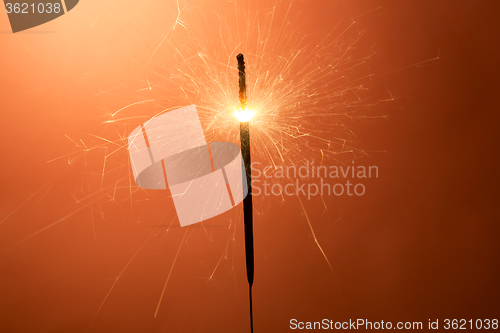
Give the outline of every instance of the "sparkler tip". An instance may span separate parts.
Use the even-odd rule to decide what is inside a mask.
[[[247,122],[251,120],[256,114],[256,111],[247,108],[243,109],[239,108],[240,109],[235,110],[234,115],[240,122]]]
[[[243,54],[241,54],[241,53],[237,55],[238,66],[239,76],[239,90],[240,110],[246,111],[247,107],[246,84],[245,65]]]

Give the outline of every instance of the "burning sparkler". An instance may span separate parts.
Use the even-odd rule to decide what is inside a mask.
[[[247,278],[249,285],[251,328],[253,332],[252,292],[254,273],[252,178],[250,167],[250,120],[252,128],[252,144],[254,148],[254,159],[265,162],[270,177],[277,166],[300,166],[316,158],[320,165],[336,160],[342,160],[344,155],[350,158],[366,153],[353,147],[353,135],[347,123],[354,120],[366,118],[366,112],[356,112],[370,105],[370,101],[364,96],[366,77],[364,62],[370,58],[370,53],[356,58],[349,51],[359,38],[354,23],[343,25],[317,43],[310,43],[293,24],[286,24],[297,20],[290,8],[277,6],[269,9],[260,9],[259,13],[237,11],[238,29],[212,12],[187,9],[179,12],[174,26],[180,26],[173,35],[173,28],[155,43],[145,65],[144,70],[125,83],[121,81],[114,87],[105,86],[96,98],[105,98],[106,104],[103,109],[113,108],[104,124],[108,128],[102,138],[91,134],[94,144],[75,140],[78,150],[68,158],[68,162],[82,161],[90,155],[105,151],[105,156],[96,173],[85,172],[88,181],[88,204],[94,212],[96,204],[109,199],[126,208],[130,202],[130,210],[144,221],[146,214],[160,215],[149,208],[153,200],[139,200],[149,194],[132,185],[134,178],[120,173],[124,162],[121,151],[128,148],[126,134],[140,123],[149,124],[149,119],[176,109],[183,105],[196,104],[207,142],[237,142],[238,132],[234,122],[239,121],[239,133],[248,191],[243,203]],[[251,71],[247,81],[243,54],[238,55],[239,87],[239,105],[235,109],[234,53],[239,48],[251,62]],[[214,233],[231,231],[233,237],[228,238],[226,248],[219,262],[231,257],[231,245],[237,244],[235,234],[237,230],[232,223],[227,229],[215,229]],[[306,217],[314,242],[329,265],[328,260],[313,232],[314,223]],[[210,268],[209,281],[225,266],[217,264]],[[162,296],[165,291],[176,262],[176,255],[164,284]],[[288,184],[287,178],[274,177],[269,182]],[[165,237],[177,237],[177,231],[168,227]],[[258,175],[254,168],[254,194],[257,195]],[[111,96],[118,96],[117,105],[108,106]],[[279,10],[284,15],[283,24],[277,19]],[[247,102],[247,84],[252,98]],[[300,203],[299,209],[305,214],[306,208]],[[257,207],[263,199],[255,197]],[[159,169],[158,177],[163,178],[163,170]],[[203,227],[189,232],[206,231]],[[147,124],[144,131],[147,136],[149,132]],[[141,128],[138,139],[144,136]],[[210,250],[220,251],[213,245]],[[289,37],[272,38],[277,35]]]
[[[249,114],[251,112],[247,110],[246,82],[244,58],[242,54],[237,55],[239,75],[239,90],[240,110],[237,117],[240,121],[240,131],[241,149],[244,162],[248,194],[243,201],[244,215],[245,248],[246,254],[247,277],[249,285],[250,314],[251,326],[251,332],[253,332],[253,321],[252,298],[252,288],[254,277],[254,258],[253,235],[253,211],[251,187],[251,167],[250,144],[249,121],[253,115]]]

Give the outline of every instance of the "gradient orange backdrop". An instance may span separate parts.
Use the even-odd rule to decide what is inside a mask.
[[[273,1],[210,1],[116,1],[82,0],[71,12],[47,24],[13,35],[5,12],[0,13],[0,269],[0,332],[249,332],[248,303],[241,206],[202,225],[180,229],[169,193],[137,191],[130,176],[127,151],[118,139],[162,109],[189,104],[169,66],[187,60],[170,51],[176,48],[192,48],[193,55],[217,47],[219,17],[229,31],[236,31],[248,12],[268,17],[275,6]],[[500,24],[500,5],[493,1],[296,1],[285,18],[287,3],[276,3],[275,26],[269,25],[271,38],[278,40],[281,23],[310,45],[330,40],[355,19],[363,34],[350,51],[354,60],[367,57],[362,70],[352,69],[353,79],[362,79],[370,106],[360,113],[377,117],[344,122],[356,137],[352,144],[367,154],[356,159],[362,165],[379,165],[379,179],[369,181],[364,197],[319,197],[303,200],[303,211],[294,199],[256,198],[254,312],[255,332],[286,332],[293,317],[300,321],[366,319],[373,321],[420,321],[452,319],[499,319],[499,258],[498,163]],[[128,108],[119,125],[105,123],[112,114],[131,103],[154,99]],[[314,128],[328,139],[338,134],[331,128],[318,122]],[[168,281],[156,319],[154,313],[168,277]],[[329,261],[333,272],[315,241],[315,236]],[[263,158],[259,151],[251,151],[256,161]],[[178,17],[182,25],[170,30]]]

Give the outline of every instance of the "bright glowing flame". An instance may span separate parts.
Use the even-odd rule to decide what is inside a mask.
[[[246,122],[248,121],[255,116],[256,112],[253,110],[245,109],[243,110],[239,109],[234,112],[234,116],[241,122]]]

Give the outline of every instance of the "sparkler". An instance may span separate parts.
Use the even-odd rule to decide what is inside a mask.
[[[254,258],[253,235],[253,209],[251,187],[251,167],[250,144],[249,121],[251,119],[252,113],[247,108],[246,82],[244,57],[239,53],[237,57],[239,74],[239,90],[240,110],[237,115],[237,116],[240,121],[240,133],[241,149],[244,162],[248,193],[243,201],[244,217],[245,248],[246,256],[247,277],[249,285],[250,314],[251,332],[253,332],[253,320],[252,297],[252,288],[254,277]]]
[[[366,112],[356,113],[360,108],[370,106],[365,96],[363,63],[371,57],[370,53],[361,58],[353,58],[349,51],[358,39],[357,30],[348,25],[340,36],[330,34],[320,43],[302,43],[300,32],[293,25],[283,24],[280,31],[275,31],[273,18],[277,16],[274,7],[258,15],[249,14],[239,21],[242,32],[232,36],[233,26],[223,21],[210,21],[211,15],[195,16],[206,11],[180,11],[175,24],[186,29],[176,29],[174,38],[168,32],[158,45],[154,43],[154,52],[148,60],[147,75],[141,75],[141,80],[122,82],[115,88],[105,88],[99,96],[115,96],[118,88],[119,104],[104,123],[110,128],[102,138],[91,135],[93,140],[103,140],[97,144],[76,141],[77,151],[67,161],[72,164],[83,156],[88,159],[87,154],[105,151],[105,157],[95,173],[86,172],[85,176],[89,181],[88,198],[92,213],[92,206],[111,198],[112,202],[130,204],[130,212],[134,206],[135,216],[150,211],[147,200],[137,200],[146,194],[131,185],[130,177],[119,173],[124,163],[120,151],[125,147],[123,133],[129,133],[129,123],[145,122],[152,117],[170,111],[165,105],[175,109],[181,105],[194,104],[199,105],[199,113],[208,141],[237,141],[236,117],[240,124],[240,139],[248,190],[243,206],[247,278],[249,286],[251,329],[253,333],[252,291],[254,276],[252,178],[250,166],[250,121],[252,121],[252,143],[254,147],[254,157],[270,166],[299,166],[321,154],[321,165],[343,157],[366,153],[352,146],[353,135],[344,120],[357,120],[366,117]],[[253,97],[247,106],[245,66],[243,54],[238,55],[239,85],[239,105],[233,115],[235,101],[233,72],[234,51],[240,47],[248,60],[251,56],[252,74],[248,82]],[[318,247],[329,266],[328,258],[314,235],[313,225],[305,215],[314,240],[313,245]],[[220,258],[229,257],[228,250],[236,238],[228,237],[226,250]],[[209,282],[223,266],[217,264],[208,278]],[[257,119],[254,107],[267,110],[264,114],[259,114]],[[154,56],[169,55],[156,64]],[[175,228],[164,236],[176,237]],[[279,32],[279,36],[291,36],[287,39],[271,37]],[[285,182],[289,181],[278,177],[272,182]],[[300,203],[299,209],[305,214],[307,209]],[[212,29],[219,22],[221,29]],[[254,185],[257,185],[256,174],[254,170]],[[233,224],[227,230],[236,231]],[[287,14],[295,11],[284,8]],[[286,17],[285,23],[294,19]],[[175,259],[169,271],[174,269]],[[207,27],[203,22],[211,22]],[[219,251],[214,246],[209,249]],[[212,18],[220,19],[218,14]]]

